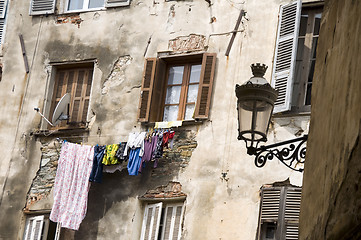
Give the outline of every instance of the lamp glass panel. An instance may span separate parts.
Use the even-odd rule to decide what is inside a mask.
[[[272,112],[272,105],[266,102],[262,101],[257,101],[257,116],[255,116],[256,122],[255,126],[255,130],[262,133],[266,136],[267,135],[268,125]]]

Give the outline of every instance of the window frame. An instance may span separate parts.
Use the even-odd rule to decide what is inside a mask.
[[[202,67],[202,61],[192,60],[189,61],[185,63],[183,62],[175,63],[167,63],[166,70],[166,75],[164,83],[163,91],[162,95],[163,95],[161,108],[160,113],[161,111],[162,121],[164,121],[164,114],[165,106],[167,105],[171,106],[172,105],[178,105],[179,108],[178,111],[177,119],[172,121],[190,121],[186,119],[185,120],[185,116],[186,108],[187,104],[194,104],[195,107],[197,103],[198,102],[187,103],[187,98],[188,94],[189,86],[190,85],[200,84],[200,78],[198,83],[190,83],[191,66],[196,65],[201,65]],[[181,86],[180,98],[178,104],[166,104],[165,101],[166,101],[167,87],[171,85],[168,84],[169,72],[170,68],[177,66],[184,66],[183,76],[182,79],[182,83],[180,84],[174,84],[171,86]],[[197,93],[197,99],[198,97],[198,91]],[[198,86],[198,90],[199,92],[199,88]],[[191,121],[194,119],[190,120]]]
[[[87,127],[88,123],[88,115],[90,107],[91,100],[92,90],[94,79],[94,75],[95,65],[93,61],[87,62],[55,64],[52,65],[53,69],[53,84],[48,87],[52,88],[48,95],[50,100],[48,118],[52,123],[52,116],[56,106],[56,101],[61,98],[67,91],[68,87],[68,81],[65,87],[61,91],[65,93],[61,93],[59,97],[57,95],[59,83],[60,72],[65,72],[63,82],[68,80],[64,78],[66,74],[73,70],[78,72],[84,70],[83,82],[81,88],[80,96],[75,96],[77,89],[77,83],[79,80],[78,75],[74,73],[73,80],[74,80],[77,75],[77,81],[72,81],[72,85],[70,93],[71,97],[69,107],[69,112],[70,118],[65,124],[65,121],[54,127],[47,124],[47,129],[82,129]],[[74,122],[73,119],[72,113],[75,101],[79,101],[78,116]],[[86,71],[88,71],[88,75],[86,75]],[[79,122],[78,119],[82,119]],[[90,84],[87,82],[90,81]]]
[[[65,9],[64,13],[70,13],[85,12],[92,11],[105,10],[106,8],[106,4],[107,0],[103,0],[104,3],[102,7],[93,8],[89,8],[89,6],[90,0],[83,0],[83,4],[83,8],[79,9],[71,10],[69,10],[69,2],[72,0],[66,0]],[[86,5],[86,8],[84,8],[85,7]]]
[[[304,45],[302,53],[301,62],[301,69],[300,76],[297,76],[297,70],[296,68],[294,79],[294,83],[299,85],[297,92],[295,88],[293,89],[292,98],[292,102],[291,111],[296,112],[311,112],[311,104],[307,105],[306,102],[308,86],[311,82],[311,89],[314,77],[314,71],[312,77],[312,81],[310,82],[308,80],[311,68],[311,61],[317,61],[312,55],[314,49],[315,52],[317,48],[313,49],[314,38],[317,37],[317,41],[318,43],[319,34],[315,36],[315,25],[316,15],[320,13],[322,17],[323,5],[310,6],[306,6],[302,6],[301,16],[307,13],[308,17],[307,22],[305,35],[303,36],[298,35],[298,41],[300,38],[304,39]],[[298,54],[296,54],[296,62],[295,67],[297,67],[297,61]],[[296,52],[298,52],[299,44],[298,44]],[[301,28],[301,21],[300,23],[300,30]],[[310,48],[306,47],[310,45]]]
[[[24,228],[23,239],[26,240],[24,239],[38,240],[42,239],[45,240],[48,238],[50,223],[49,214],[45,214],[41,215],[27,215]],[[57,225],[56,226],[55,231],[54,240],[59,240],[60,238],[61,228],[61,224],[59,223],[53,223]],[[41,225],[39,229],[36,229],[36,225],[33,225],[29,226],[29,224],[31,220],[36,221],[40,221],[41,223],[40,222]],[[36,239],[34,235],[35,231],[39,232],[38,233],[38,238]],[[29,227],[33,228],[30,231]],[[29,235],[30,233],[30,237],[29,239]]]
[[[185,200],[181,201],[177,200],[169,199],[170,200],[145,202],[144,210],[141,229],[141,234],[140,239],[143,240],[154,239],[158,239],[165,240],[166,227],[167,223],[167,215],[170,207],[172,207],[171,220],[169,227],[170,228],[169,232],[169,236],[167,240],[180,240],[182,235],[182,229],[184,217],[185,207]],[[149,217],[149,209],[154,208],[159,207],[158,218],[155,218],[153,214],[149,223],[150,225],[148,235],[148,239],[146,235],[147,227],[147,220]],[[180,213],[178,226],[176,226],[177,216],[177,208],[181,206],[181,213]],[[177,228],[178,233],[175,239],[173,239],[175,229]],[[155,235],[151,234],[154,232],[153,226],[156,226]],[[154,221],[157,221],[156,225],[154,225]]]
[[[215,77],[216,59],[217,57],[215,53],[209,53],[204,52],[200,53],[181,55],[163,56],[156,58],[146,58],[145,61],[139,101],[138,110],[138,122],[151,123],[163,121],[165,99],[167,79],[167,66],[173,64],[196,62],[201,62],[201,69],[199,85],[198,89],[197,102],[195,105],[194,120],[186,120],[182,119],[182,121],[191,122],[208,119],[210,110],[213,87]]]

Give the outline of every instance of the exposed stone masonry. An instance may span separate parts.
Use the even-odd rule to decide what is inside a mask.
[[[141,198],[145,199],[164,198],[169,198],[184,197],[188,196],[186,194],[182,192],[182,185],[178,182],[170,182],[166,185],[163,185],[153,190],[148,190]]]
[[[33,181],[27,196],[26,207],[27,208],[32,204],[48,196],[49,195],[54,184],[58,162],[59,154],[60,156],[61,145],[57,141],[53,141],[47,142],[43,141],[42,144],[41,151],[42,153],[41,158],[40,167]]]

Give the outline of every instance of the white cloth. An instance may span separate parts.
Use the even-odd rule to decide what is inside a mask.
[[[54,189],[54,202],[50,216],[50,221],[61,223],[61,227],[78,230],[80,225],[86,214],[87,209],[87,205],[89,185],[89,179],[92,168],[94,153],[94,149],[92,146],[73,144],[74,143],[65,142],[62,146],[61,153],[59,158],[55,181],[53,189]]]
[[[141,148],[140,153],[139,151],[139,156],[142,157],[144,152],[144,141],[146,134],[146,132],[135,132],[133,133],[129,133],[128,141],[127,142],[124,152],[123,156],[127,156],[129,149]]]
[[[170,121],[168,122],[156,122],[155,125],[154,129],[155,128],[165,128],[178,127],[182,126],[182,121]]]

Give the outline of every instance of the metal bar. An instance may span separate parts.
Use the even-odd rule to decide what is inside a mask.
[[[238,29],[241,22],[242,17],[243,17],[245,12],[243,11],[245,10],[241,10],[241,11],[236,24],[233,33],[232,31],[232,36],[230,40],[229,44],[226,51],[225,56],[229,56],[230,51],[236,36],[237,32]]]
[[[19,34],[19,37],[21,45],[22,53],[24,61],[26,73],[29,73],[29,67],[27,58],[26,53],[24,41],[22,34]]]
[[[309,135],[304,135],[304,136],[286,141],[281,142],[265,146],[262,146],[254,150],[258,151],[256,152],[266,150],[271,148],[280,146],[296,142],[304,140],[307,140],[308,136]]]

